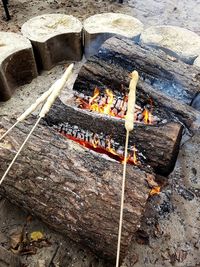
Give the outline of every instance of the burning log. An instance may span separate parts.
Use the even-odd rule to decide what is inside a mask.
[[[167,175],[171,172],[174,166],[178,152],[180,142],[181,138],[182,128],[181,124],[172,121],[171,118],[168,122],[166,119],[167,114],[163,112],[159,114],[165,119],[158,123],[152,124],[136,123],[134,133],[130,133],[130,146],[136,146],[138,153],[143,155],[144,163],[152,166],[156,172]],[[78,108],[74,103],[74,99],[69,99],[64,103],[58,99],[50,111],[46,119],[49,125],[62,127],[67,123],[72,126],[74,126],[86,132],[88,131],[99,136],[110,136],[113,141],[117,145],[114,145],[114,155],[119,150],[124,150],[125,136],[124,119],[100,113],[92,112],[88,110]],[[85,141],[84,137],[82,141]]]
[[[132,69],[137,69],[145,82],[149,84],[157,90],[183,103],[190,104],[192,100],[199,91],[200,75],[199,69],[193,66],[189,65],[169,56],[161,51],[152,49],[148,47],[144,47],[134,44],[134,42],[126,38],[114,37],[105,42],[101,48],[97,58],[100,60],[119,66],[120,68],[117,74],[121,74],[120,80],[124,75],[124,80],[127,80],[126,72],[130,73]]]
[[[84,94],[80,94],[76,92],[75,91],[75,96],[77,97],[76,101],[78,105],[79,108],[86,109],[92,111],[94,111],[100,113],[108,114],[112,116],[121,118],[125,118],[125,117],[127,110],[127,100],[128,96],[126,95],[122,98],[123,97],[119,97],[115,98],[112,91],[108,89],[104,90],[106,91],[106,96],[99,96],[100,92],[98,88],[95,88],[93,97],[85,96]],[[151,105],[148,107],[146,106],[142,108],[140,106],[136,105],[135,106],[134,116],[134,121],[148,124],[156,124],[161,121],[157,116],[153,116],[150,111],[153,107]]]
[[[77,242],[81,242],[90,247],[100,255],[114,259],[116,254],[118,225],[120,200],[120,192],[122,172],[122,165],[115,161],[109,159],[80,146],[74,142],[67,139],[58,134],[55,130],[43,125],[39,125],[35,131],[26,148],[18,159],[6,178],[0,188],[0,193],[4,195],[15,203],[41,218],[46,223],[58,231],[67,235]],[[153,174],[141,170],[137,167],[128,164],[127,169],[126,195],[122,236],[122,255],[123,255],[140,223],[140,221],[148,196],[149,190],[145,181],[149,176],[153,177]],[[29,131],[33,123],[33,119],[29,119],[25,125],[16,127],[11,134],[7,142],[1,143],[0,150],[0,175],[2,175],[11,159]],[[1,134],[3,129],[8,129],[12,124],[4,119],[0,124]]]
[[[106,41],[101,48],[98,55],[91,58],[82,68],[74,87],[75,90],[87,95],[91,95],[95,87],[102,88],[108,88],[112,90],[117,94],[123,94],[128,86],[129,80],[129,74],[133,69],[137,69],[141,78],[138,83],[137,98],[137,104],[141,106],[151,98],[153,100],[155,108],[157,107],[160,111],[156,115],[160,116],[161,110],[166,110],[170,115],[176,117],[188,126],[200,115],[195,109],[189,106],[193,99],[199,91],[200,75],[199,69],[193,66],[184,63],[165,54],[164,52],[155,50],[137,45],[132,41],[128,39],[120,37],[113,37]]]

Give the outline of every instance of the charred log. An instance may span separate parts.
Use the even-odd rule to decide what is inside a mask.
[[[166,54],[160,50],[156,50],[148,47],[142,47],[138,45],[134,44],[134,42],[128,39],[117,37],[108,40],[101,48],[98,57],[102,60],[111,63],[111,62],[120,66],[124,69],[130,72],[134,69],[137,69],[140,74],[141,78],[148,83],[154,88],[161,91],[165,94],[170,96],[186,104],[190,104],[195,95],[199,92],[200,86],[200,73],[199,69],[194,66],[189,65],[182,62]]]
[[[171,122],[155,125],[135,124],[135,128],[133,132],[130,133],[130,139],[129,143],[133,146],[136,145],[137,149],[146,157],[146,163],[153,167],[155,171],[166,175],[170,173],[174,166],[178,152],[181,138],[182,126],[178,123]],[[124,124],[124,119],[117,118],[87,111],[88,110],[82,110],[73,105],[63,104],[62,100],[57,100],[46,119],[49,125],[58,125],[66,122],[72,125],[77,125],[84,130],[88,130],[100,135],[104,133],[111,136],[114,141],[124,146],[125,142],[125,136],[126,134]]]
[[[141,105],[149,101],[149,97],[152,99],[155,107],[159,108],[159,113],[161,113],[165,110],[172,117],[177,118],[182,121],[188,128],[195,119],[200,116],[200,113],[193,108],[189,106],[191,102],[198,92],[200,87],[200,76],[199,69],[179,61],[175,61],[161,51],[156,51],[152,49],[140,46],[125,38],[113,37],[106,41],[96,56],[90,58],[90,59],[82,68],[74,86],[74,90],[91,94],[96,86],[100,88],[110,88],[117,94],[122,94],[127,91],[129,80],[129,73],[135,69],[139,72],[141,78],[138,84],[137,97],[137,104]]]
[[[67,235],[72,239],[85,245],[91,248],[100,255],[113,259],[116,253],[118,225],[120,205],[120,194],[122,171],[122,165],[80,146],[72,141],[70,141],[60,135],[54,130],[46,126],[40,125],[35,131],[33,135],[1,186],[0,193],[4,195],[12,201],[22,207],[35,214],[50,226],[59,231]],[[140,221],[148,196],[149,191],[145,179],[154,174],[147,173],[134,166],[128,165],[127,170],[126,196],[124,214],[123,232],[122,241],[122,255],[124,255],[126,249],[130,242],[133,235],[140,225]],[[33,118],[23,125],[18,126],[0,147],[0,175],[2,175],[11,160],[33,124]],[[11,126],[10,122],[3,120],[0,125],[1,132]]]

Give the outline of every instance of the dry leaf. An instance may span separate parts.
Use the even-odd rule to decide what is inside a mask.
[[[154,180],[154,176],[150,174],[147,174],[147,178],[145,179],[147,182],[150,188],[157,187],[158,187],[158,183]]]
[[[21,231],[17,231],[10,235],[10,244],[11,248],[15,250],[16,249],[17,249],[22,242],[23,240],[23,230],[19,230]]]
[[[38,241],[44,238],[44,235],[39,231],[34,231],[36,232],[32,232],[30,236],[32,242],[33,241]]]

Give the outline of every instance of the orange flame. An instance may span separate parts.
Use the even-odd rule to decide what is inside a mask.
[[[138,165],[139,164],[139,160],[138,162],[136,151],[137,151],[134,145],[133,150],[128,156],[127,155],[126,162],[131,162],[135,165]],[[123,158],[122,163],[123,165],[125,162],[125,158]]]
[[[128,99],[128,95],[125,95],[121,101],[120,105],[118,108],[118,113],[115,114],[113,111],[115,98],[114,99],[114,95],[112,91],[108,89],[105,90],[105,96],[100,96],[100,90],[96,87],[94,90],[93,96],[91,97],[90,97],[89,101],[82,99],[78,97],[76,101],[79,103],[79,107],[100,113],[101,113],[121,118],[125,118],[127,105]],[[146,124],[153,124],[152,107],[153,104],[151,99],[150,98],[151,111],[150,111],[146,108],[144,109],[142,113],[143,117],[143,122]],[[138,115],[134,115],[135,119]]]
[[[145,124],[152,124],[152,115],[150,111],[147,111],[149,110],[145,108],[143,112],[144,120]]]
[[[114,116],[114,115],[111,109],[113,104],[114,98],[114,96],[111,90],[107,89],[106,90],[106,97],[107,101],[101,104],[98,103],[98,97],[100,93],[99,89],[97,88],[95,88],[94,92],[93,97],[90,98],[89,103],[90,104],[86,104],[86,107],[88,109],[92,111],[96,111],[96,112],[105,114]],[[83,103],[81,100],[82,104],[84,104],[86,103]]]
[[[94,93],[93,96],[89,101],[90,106],[91,105],[95,99],[99,96],[99,92],[100,93],[98,88],[97,87],[94,89]]]

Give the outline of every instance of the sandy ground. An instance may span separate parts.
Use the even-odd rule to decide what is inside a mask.
[[[0,30],[5,30],[18,31],[24,22],[28,19],[36,15],[40,15],[46,13],[60,13],[62,12],[68,14],[73,15],[82,20],[93,14],[105,12],[115,12],[129,14],[141,20],[146,26],[162,24],[168,24],[185,27],[198,33],[200,33],[198,22],[200,15],[200,0],[147,0],[143,1],[139,0],[124,0],[124,4],[120,4],[116,1],[111,1],[101,0],[95,1],[67,0],[48,0],[44,1],[32,0],[12,0],[10,3],[10,12],[13,20],[8,23],[3,21],[0,22]]]
[[[171,175],[168,185],[160,196],[154,199],[157,212],[154,218],[149,217],[149,221],[144,223],[147,229],[155,230],[146,244],[145,240],[141,241],[141,238],[132,244],[125,262],[124,266],[130,267],[134,266],[138,267],[145,266],[149,267],[158,266],[176,266],[189,267],[200,266],[200,239],[199,234],[200,230],[199,205],[199,192],[200,182],[198,177],[200,170],[199,162],[200,158],[198,146],[200,142],[198,132],[183,145],[181,150],[175,171]],[[34,16],[46,13],[63,13],[74,15],[82,20],[93,14],[104,12],[119,12],[132,15],[139,19],[147,26],[154,25],[167,24],[185,27],[200,34],[199,20],[200,16],[200,0],[147,0],[143,1],[139,0],[124,1],[122,5],[115,1],[103,1],[57,0],[38,1],[24,0],[10,0],[9,8],[12,18],[8,23],[4,19],[3,9],[0,10],[0,30],[18,32],[25,21]],[[110,266],[95,257],[92,253],[76,244],[64,237],[50,230],[42,223],[34,217],[27,230],[29,233],[35,230],[39,230],[43,232],[52,245],[38,249],[35,256],[23,256],[22,259],[26,266],[33,267],[39,259],[46,259],[48,263],[56,249],[58,245],[60,247],[54,263],[59,262],[61,267],[97,267]],[[30,84],[19,88],[10,101],[0,104],[0,115],[7,115],[15,118],[22,110],[29,106],[30,100],[32,101],[48,88],[51,83],[63,72],[64,66],[60,65],[47,72],[43,72]],[[3,199],[0,203],[0,209],[1,213],[0,220],[0,243],[9,249],[9,238],[12,232],[24,226],[28,215]],[[155,222],[160,221],[156,226],[157,231],[155,229]],[[165,207],[169,201],[171,206]],[[185,193],[180,194],[180,191]],[[190,200],[187,199],[188,195]]]

